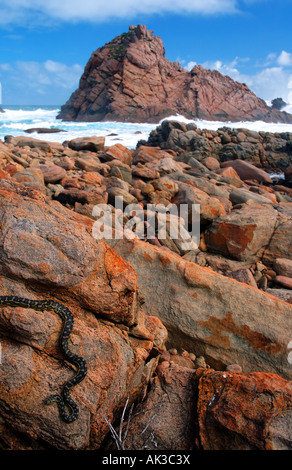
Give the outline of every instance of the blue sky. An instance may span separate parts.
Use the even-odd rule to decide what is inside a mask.
[[[128,31],[129,25],[144,24],[163,40],[167,58],[172,61],[178,61],[189,70],[196,63],[210,69],[216,69],[238,81],[245,82],[259,97],[268,100],[279,97],[292,104],[292,37],[291,30],[292,0],[195,0],[120,0],[0,0],[0,81],[2,85],[2,105],[13,105],[40,104],[63,105],[78,86],[79,79],[92,52],[123,32]]]

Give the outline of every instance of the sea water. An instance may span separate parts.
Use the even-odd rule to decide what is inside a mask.
[[[66,140],[71,140],[75,138],[91,136],[105,136],[105,145],[110,146],[118,142],[131,149],[136,148],[138,140],[147,140],[151,131],[160,124],[108,122],[84,123],[86,122],[68,122],[60,120],[56,118],[60,110],[60,106],[2,106],[5,112],[0,114],[0,138],[3,142],[5,136],[9,135],[16,136],[29,136],[43,140],[62,143]],[[276,123],[266,123],[262,121],[250,122],[235,122],[237,123],[217,121],[190,120],[178,115],[167,118],[171,120],[176,120],[184,122],[194,122],[199,128],[203,129],[216,130],[223,127],[238,128],[244,128],[256,131],[275,132],[292,132],[292,124]],[[32,128],[55,128],[63,130],[60,133],[42,134],[35,133],[29,134],[24,131]],[[292,105],[286,107],[286,112],[292,112]]]

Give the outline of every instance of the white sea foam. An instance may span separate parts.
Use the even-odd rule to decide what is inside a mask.
[[[220,121],[193,120],[188,119],[183,116],[178,115],[167,118],[169,120],[176,120],[181,122],[190,123],[194,122],[198,128],[202,129],[217,130],[222,127],[237,128],[243,128],[259,132],[259,131],[270,132],[292,132],[292,124],[280,123],[269,123],[262,121],[254,121],[252,122],[248,121],[232,122],[228,121],[224,122]]]
[[[60,109],[56,107],[4,107],[5,113],[0,113],[0,139],[3,140],[6,135],[11,135],[16,136],[23,135],[27,136],[26,129],[31,128],[56,128],[63,129],[64,132],[48,134],[31,133],[31,137],[48,141],[61,142],[79,137],[96,135],[99,136],[105,136],[106,141],[106,145],[112,145],[119,142],[129,148],[135,148],[139,140],[147,140],[150,132],[157,127],[159,123],[155,124],[108,122],[89,123],[67,122],[55,119]],[[225,126],[232,128],[245,128],[256,131],[283,132],[292,132],[292,124],[274,123],[266,123],[262,121],[250,122],[225,122],[219,121],[191,120],[179,115],[175,115],[168,118],[170,120],[176,120],[187,123],[194,122],[199,128],[203,129],[216,130]],[[292,105],[285,107],[285,111],[292,111]]]

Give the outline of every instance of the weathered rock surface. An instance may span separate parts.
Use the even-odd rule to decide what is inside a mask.
[[[194,348],[196,353],[207,358],[211,366],[223,368],[232,363],[241,364],[244,372],[257,371],[274,372],[291,381],[291,366],[287,359],[287,346],[290,340],[291,322],[291,306],[259,290],[216,273],[209,269],[187,261],[170,251],[146,243],[140,240],[113,240],[111,243],[115,249],[136,271],[141,292],[145,298],[144,310],[148,315],[156,314],[168,329],[170,344],[190,350]]]
[[[110,422],[123,404],[127,395],[135,400],[149,379],[156,358],[145,363],[153,347],[153,337],[157,337],[161,349],[165,340],[165,329],[159,320],[145,318],[137,288],[137,276],[133,269],[102,241],[97,243],[89,233],[92,221],[65,208],[57,201],[49,201],[42,192],[8,180],[0,180],[0,258],[1,266],[0,287],[1,295],[12,295],[39,300],[51,298],[64,304],[72,311],[74,318],[74,327],[69,346],[73,352],[82,356],[87,362],[88,372],[84,381],[71,391],[81,410],[77,420],[70,425],[63,423],[59,416],[57,406],[47,406],[42,403],[51,393],[59,393],[61,386],[75,373],[64,361],[58,345],[58,338],[61,332],[61,319],[53,312],[37,312],[32,309],[15,308],[0,306],[0,331],[2,351],[0,374],[1,404],[1,441],[6,448],[46,448],[46,444],[54,448],[69,449],[98,448],[108,432],[105,416]],[[147,320],[151,328],[147,331]]]
[[[75,373],[57,346],[62,322],[54,312],[37,312],[31,309],[0,307],[0,335],[2,354],[0,373],[1,405],[1,447],[12,449],[45,448],[96,449],[106,444],[110,435],[107,421],[118,426],[125,404],[137,400],[139,414],[133,413],[133,429],[129,446],[135,441],[139,427],[147,426],[144,445],[162,449],[218,448],[286,448],[290,447],[289,396],[286,380],[291,380],[291,338],[292,278],[291,273],[292,191],[287,180],[259,180],[257,169],[272,168],[263,155],[276,165],[275,172],[283,170],[291,159],[289,134],[269,134],[270,155],[264,134],[242,130],[200,131],[193,125],[171,122],[158,127],[156,147],[142,144],[134,152],[121,145],[105,147],[103,142],[80,139],[74,149],[65,142],[61,144],[20,137],[8,137],[0,146],[0,294],[12,294],[37,299],[52,298],[69,307],[75,318],[69,348],[85,358],[89,367],[86,379],[71,390],[80,408],[79,419],[69,427],[61,422],[55,406],[45,407],[42,399],[60,390],[65,380]],[[184,221],[176,238],[170,229],[182,221],[181,204],[191,206],[200,203],[200,227],[198,243],[189,244],[189,225]],[[121,226],[133,240],[117,239],[104,242],[94,223],[98,216],[97,203],[114,215],[114,235],[121,236]],[[236,162],[229,155],[230,149],[236,159],[247,156],[252,174],[240,175],[230,166],[219,168],[221,161]],[[165,224],[145,232],[158,217],[157,204],[166,213]],[[137,213],[145,217],[143,223],[133,224]],[[116,195],[124,200],[120,208],[114,207]],[[245,382],[252,386],[253,395],[244,389]],[[141,227],[144,241],[135,239]],[[143,439],[138,439],[134,446],[143,446]],[[212,396],[212,380],[218,393]],[[166,335],[170,349],[165,350]],[[224,414],[226,401],[229,415]]]
[[[68,143],[69,148],[79,151],[80,150],[86,150],[95,151],[103,150],[105,142],[105,138],[103,137],[93,136],[91,137],[82,137],[71,140]]]
[[[151,387],[146,399],[135,410],[129,424],[127,437],[124,443],[125,449],[136,450],[156,450],[160,449],[169,450],[191,450],[195,448],[196,430],[196,395],[195,370],[164,362],[157,369],[158,373],[152,382]],[[114,443],[110,441],[109,448],[115,448]],[[170,421],[173,425],[169,426]]]
[[[261,183],[266,183],[271,184],[272,182],[271,177],[263,170],[256,167],[250,163],[238,159],[233,161],[228,161],[222,162],[221,167],[223,168],[228,167],[232,167],[236,172],[242,180],[246,180],[253,179]]]
[[[292,418],[291,414],[292,386],[291,381],[287,381],[275,374],[255,373],[247,374],[199,370],[197,371],[198,389],[197,415],[198,419],[199,448],[206,450],[221,450],[225,449],[234,450],[238,449],[245,450],[288,450],[292,448],[291,424]]]
[[[211,252],[218,252],[227,257],[243,261],[249,260],[253,261],[257,260],[262,256],[264,251],[270,244],[275,231],[278,217],[278,212],[269,204],[265,205],[251,204],[238,209],[235,209],[224,217],[217,219],[210,227],[206,235],[206,240],[207,246]]]
[[[106,121],[111,120],[139,122],[157,122],[163,118],[178,113],[187,117],[222,121],[259,120],[275,122],[292,122],[292,116],[288,114],[269,107],[243,84],[236,82],[229,77],[214,71],[207,70],[198,64],[189,72],[176,62],[171,62],[166,59],[162,40],[141,24],[136,27],[131,26],[129,30],[93,52],[86,66],[78,88],[62,108],[58,117],[65,120],[80,121]]]
[[[146,398],[132,413],[127,423],[127,436],[123,443],[124,449],[137,450],[174,450],[288,450],[292,449],[291,428],[291,414],[292,384],[275,374],[261,373],[243,374],[239,365],[234,364],[225,372],[200,367],[196,369],[179,365],[171,360],[175,357],[182,358],[182,356],[173,356],[168,353],[161,355],[166,358],[157,368],[157,375],[153,380]],[[115,448],[114,442],[109,442],[107,449]]]

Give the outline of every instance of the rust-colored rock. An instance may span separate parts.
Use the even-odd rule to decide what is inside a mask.
[[[131,150],[130,150],[121,144],[116,144],[114,145],[113,145],[107,149],[99,156],[100,160],[107,162],[111,161],[116,159],[128,165],[131,165],[132,161],[132,154]]]
[[[207,70],[198,64],[189,72],[176,62],[171,62],[166,59],[162,40],[141,24],[136,27],[131,26],[128,32],[117,37],[92,53],[81,78],[79,87],[62,108],[58,117],[65,120],[80,121],[101,121],[158,122],[163,118],[178,113],[190,118],[227,121],[254,120],[292,122],[292,116],[269,107],[243,84],[236,82],[229,77],[214,71]]]
[[[256,373],[243,374],[199,369],[197,373],[198,387],[198,401],[197,405],[199,446],[205,450],[291,450],[292,446],[291,431],[292,417],[291,413],[292,401],[292,386],[291,381],[287,381],[275,374],[263,373]]]
[[[96,242],[91,236],[92,220],[65,208],[58,202],[49,200],[44,193],[9,180],[0,180],[0,262],[1,266],[0,295],[13,295],[36,300],[53,299],[60,302],[71,310],[74,318],[74,326],[69,342],[70,350],[86,359],[88,372],[84,380],[71,390],[72,397],[78,404],[80,411],[78,419],[69,425],[60,419],[57,406],[47,406],[42,402],[53,393],[59,393],[64,382],[74,375],[74,371],[64,360],[58,344],[58,339],[62,330],[62,320],[53,312],[40,312],[30,309],[0,306],[0,333],[2,356],[0,371],[1,419],[1,442],[5,448],[21,448],[98,449],[109,430],[105,417],[111,422],[129,394],[131,401],[139,396],[150,378],[157,358],[149,358],[156,337],[158,350],[162,349],[166,338],[165,329],[158,319],[152,319],[150,332],[141,307],[141,300],[137,287],[137,276],[133,269],[112,249],[103,241]]]
[[[258,182],[272,184],[272,181],[269,175],[263,170],[254,166],[250,163],[239,159],[238,160],[226,161],[221,163],[221,168],[231,167],[234,169],[242,180],[254,179],[258,181]]]
[[[210,365],[221,369],[232,363],[240,364],[244,372],[259,371],[276,373],[291,381],[292,370],[288,360],[287,346],[290,340],[291,322],[291,305],[263,292],[263,291],[214,272],[210,269],[185,260],[180,256],[172,252],[139,240],[112,240],[111,245],[137,272],[140,290],[145,299],[144,309],[146,313],[157,315],[168,329],[170,346],[183,348],[204,356]]]
[[[124,443],[125,449],[130,450],[141,450],[146,448],[148,450],[189,450],[195,448],[195,436],[196,428],[195,424],[196,404],[196,393],[195,372],[193,369],[182,367],[176,364],[171,365],[166,361],[160,364],[157,369],[157,375],[151,385],[150,391],[145,399],[134,412],[129,424],[127,437]],[[114,442],[110,442],[109,448],[114,449]]]
[[[264,250],[271,242],[279,215],[272,206],[268,205],[245,204],[242,208],[235,209],[224,217],[220,218],[213,222],[208,231],[206,237],[208,249],[212,252],[219,253],[237,260],[256,260],[263,254]]]

